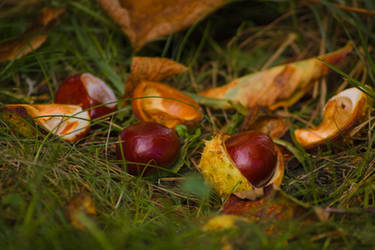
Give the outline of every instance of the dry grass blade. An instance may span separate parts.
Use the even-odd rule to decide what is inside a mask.
[[[346,11],[358,13],[362,14],[371,15],[375,15],[375,10],[369,10],[361,8],[354,7],[341,5],[342,4],[333,4],[333,6],[339,9]],[[307,0],[312,3],[323,4],[320,0]]]

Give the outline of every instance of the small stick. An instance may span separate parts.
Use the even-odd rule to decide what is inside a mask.
[[[368,10],[361,8],[346,6],[345,6],[338,4],[331,4],[335,7],[342,10],[352,12],[363,14],[370,15],[375,15],[375,10]],[[323,5],[322,4],[320,0],[307,0],[310,2],[319,4]]]
[[[268,60],[263,66],[261,69],[262,70],[266,69],[267,68],[283,53],[287,47],[293,43],[296,40],[297,36],[296,34],[292,33],[290,33],[287,38],[281,45],[273,55]]]

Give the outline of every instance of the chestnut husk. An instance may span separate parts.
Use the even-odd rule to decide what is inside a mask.
[[[62,139],[71,143],[75,143],[88,133],[90,129],[90,118],[87,111],[82,111],[82,107],[75,105],[53,104],[36,104],[32,105],[24,104],[9,104],[11,105],[6,105],[1,108],[1,117],[11,125],[13,129],[17,131],[25,137],[29,137],[36,135],[40,132],[45,135],[49,133],[57,136]]]
[[[193,127],[199,123],[203,119],[203,115],[198,103],[191,98],[180,91],[168,85],[162,83],[149,81],[141,81],[134,90],[133,95],[132,106],[134,114],[142,121],[153,121],[164,125],[167,127],[172,128],[179,124],[183,124],[189,127]]]
[[[365,117],[366,113],[369,108],[369,101],[367,95],[357,88],[349,88],[332,97],[327,103],[324,108],[324,115],[323,120],[319,126],[311,128],[297,129],[294,131],[296,139],[301,146],[307,149],[310,149],[319,145],[327,143],[329,141],[333,141],[345,136],[353,126],[361,122]]]
[[[239,170],[227,152],[225,145],[225,141],[230,135],[218,134],[211,140],[205,142],[205,147],[203,151],[199,165],[197,167],[206,181],[209,183],[222,199],[226,199],[229,195],[233,194],[242,199],[248,199],[253,200],[264,196],[265,189],[270,186],[277,190],[281,184],[284,172],[284,164],[283,156],[279,148],[275,145],[275,149],[277,153],[277,160],[275,172],[270,180],[262,187],[254,187],[249,181]]]

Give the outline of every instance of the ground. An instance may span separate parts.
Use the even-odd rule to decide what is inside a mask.
[[[319,82],[296,104],[282,111],[289,123],[290,131],[281,139],[291,143],[296,153],[288,158],[285,175],[281,188],[287,194],[308,206],[307,215],[313,213],[313,207],[330,207],[331,215],[328,220],[311,222],[301,226],[303,218],[296,216],[286,221],[266,218],[256,223],[239,223],[238,228],[215,232],[202,231],[203,225],[212,217],[219,214],[223,206],[221,199],[206,185],[196,169],[203,147],[203,140],[209,139],[218,131],[236,133],[244,117],[238,110],[217,110],[204,106],[205,117],[199,128],[183,132],[184,148],[178,160],[180,171],[157,177],[136,177],[128,175],[116,157],[115,149],[121,129],[137,121],[128,103],[118,109],[111,120],[104,122],[94,129],[79,143],[73,145],[54,138],[26,138],[10,129],[4,121],[0,119],[0,249],[175,249],[179,248],[198,249],[217,249],[229,244],[235,249],[301,248],[322,249],[371,247],[374,243],[375,224],[374,207],[374,157],[373,112],[371,108],[362,124],[363,128],[354,137],[304,152],[293,140],[293,130],[311,124],[320,124],[324,103],[340,89],[361,83],[373,85],[375,70],[371,45],[375,37],[373,16],[369,13],[359,13],[339,9],[323,0],[318,4],[309,3],[313,1],[233,1],[190,28],[150,43],[137,52],[133,50],[129,41],[118,26],[103,12],[95,1],[84,0],[68,1],[40,1],[41,5],[67,8],[58,25],[48,33],[48,39],[39,49],[17,60],[0,63],[0,104],[21,103],[52,103],[59,83],[69,76],[81,72],[90,72],[103,79],[113,88],[117,97],[121,99],[133,56],[167,57],[187,66],[189,71],[166,82],[183,91],[193,93],[224,84],[238,77],[276,65],[304,59],[335,50],[352,40],[357,47],[340,69],[353,77],[348,79],[335,71]],[[18,37],[39,14],[40,7],[30,6],[12,9],[11,13],[0,5],[0,42]],[[77,228],[68,219],[67,205],[72,198],[82,193],[92,198],[96,208],[95,217],[81,213],[77,216],[82,229]],[[329,2],[370,10],[375,9],[375,3],[370,0]],[[290,34],[297,37],[280,51]],[[277,230],[269,230],[269,224],[276,225]]]

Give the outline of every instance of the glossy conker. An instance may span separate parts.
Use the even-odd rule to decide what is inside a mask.
[[[89,109],[89,112],[91,119],[101,117],[115,111],[116,107],[116,97],[111,89],[107,85],[104,81],[100,79],[89,73],[82,73],[70,77],[63,81],[60,85],[56,93],[55,100],[56,103],[67,104],[73,104],[81,106],[84,109]],[[94,108],[91,107],[102,105],[102,106]]]
[[[267,135],[256,131],[248,131],[233,135],[217,133],[211,140],[205,141],[205,144],[200,161],[197,167],[204,178],[218,194],[221,198],[226,199],[233,194],[242,199],[247,199],[254,200],[264,196],[269,189],[279,189],[284,175],[284,163],[283,156],[280,150]]]
[[[276,168],[277,158],[277,153],[273,142],[270,137],[265,134],[255,131],[247,131],[232,136],[225,140],[225,146],[229,156],[230,156],[236,166],[242,174],[250,183],[256,187],[260,187],[266,184],[272,177]]]
[[[117,146],[117,157],[120,161],[125,159],[128,163],[126,165],[128,173],[134,175],[149,174],[156,170],[151,165],[157,166],[163,168],[168,168],[176,161],[180,148],[180,141],[175,131],[160,124],[152,122],[139,122],[128,127],[123,130],[120,135],[121,142]]]

